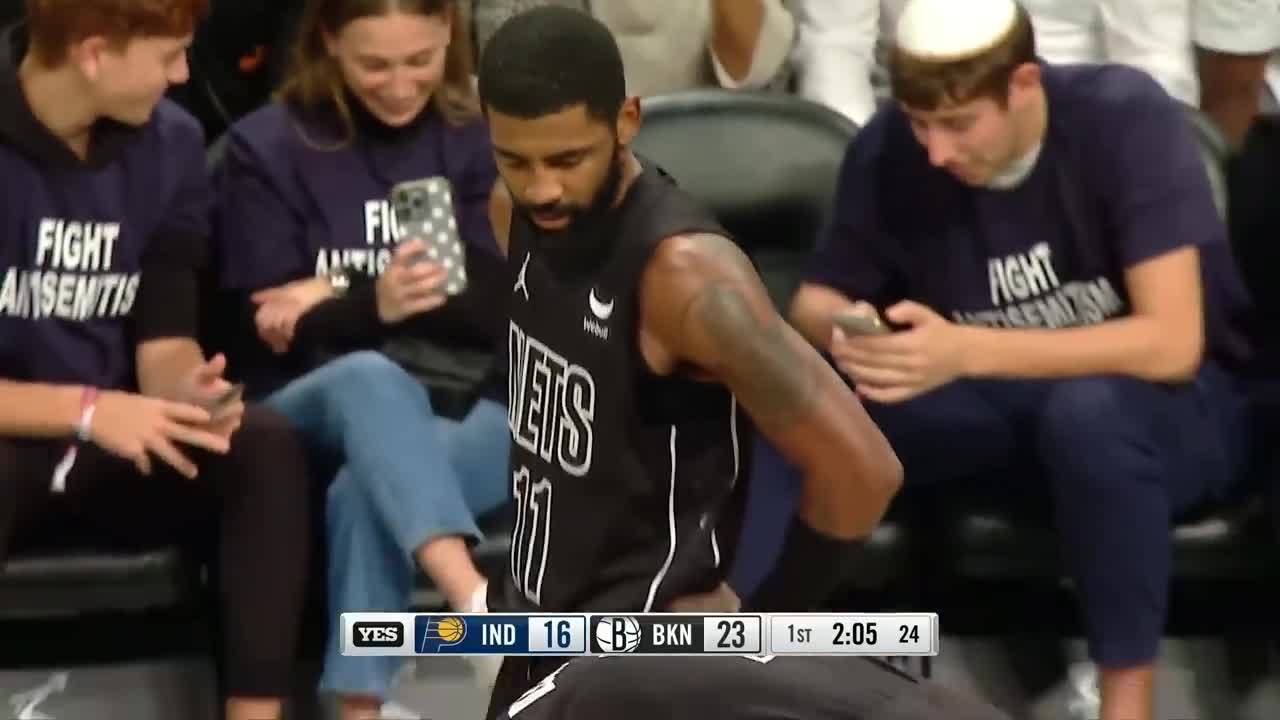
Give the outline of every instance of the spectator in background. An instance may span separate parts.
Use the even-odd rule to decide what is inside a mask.
[[[589,0],[460,0],[473,25],[474,48],[478,57],[484,50],[493,34],[509,19],[515,15],[530,9],[543,6],[559,6],[589,12]]]
[[[1268,61],[1273,59],[1280,44],[1280,3],[1251,0],[1193,0],[1195,4],[1193,28],[1202,87],[1202,108],[1221,128],[1233,148],[1240,148],[1260,109],[1260,101],[1269,94],[1274,105],[1274,88],[1267,88]]]
[[[306,577],[310,566],[311,503],[304,449],[284,419],[257,406],[246,409],[222,375],[227,362],[221,355],[206,360],[194,337],[197,313],[196,270],[206,249],[208,191],[201,130],[195,119],[162,97],[167,87],[187,80],[186,51],[193,27],[207,9],[205,0],[129,3],[112,0],[33,0],[28,22],[0,35],[0,327],[0,562],[14,549],[49,542],[111,548],[178,542],[215,562],[229,720],[280,719],[281,699],[292,692]]]
[[[1204,0],[1019,0],[1030,16],[1035,30],[1037,48],[1042,58],[1054,64],[1109,62],[1128,65],[1142,70],[1150,75],[1174,98],[1192,107],[1198,107],[1200,92],[1192,49],[1191,21],[1192,3]]]
[[[889,37],[903,0],[795,0],[797,35],[792,58],[797,76],[797,93],[803,97],[835,109],[860,126],[869,119],[877,107],[881,93],[876,81],[880,61],[880,38]]]
[[[480,537],[474,518],[503,504],[510,495],[504,385],[482,379],[457,392],[476,401],[455,421],[438,411],[444,391],[427,392],[417,378],[379,352],[345,352],[377,346],[389,337],[431,339],[445,355],[470,349],[492,351],[504,326],[509,284],[487,221],[487,202],[497,174],[472,84],[469,44],[452,0],[315,0],[308,6],[279,100],[233,125],[218,180],[218,227],[223,283],[257,305],[243,330],[253,348],[240,348],[258,372],[249,374],[256,392],[275,390],[266,401],[292,419],[315,450],[341,467],[329,491],[330,599],[334,619],[341,611],[403,611],[409,604],[415,564],[432,577],[455,611],[484,611],[484,583],[467,546]],[[417,238],[395,245],[387,200],[394,183],[440,175],[451,181],[460,234],[467,244],[468,291],[445,300],[441,266],[414,260],[425,248]],[[344,718],[375,717],[400,659],[342,657],[335,639],[329,643],[322,688],[342,694]]]
[[[1013,483],[1043,479],[1053,504],[1067,568],[1080,594],[1090,655],[1101,668],[1101,719],[1151,720],[1155,659],[1164,623],[1171,559],[1170,518],[1222,493],[1240,477],[1245,453],[1240,374],[1250,361],[1249,344],[1236,323],[1247,306],[1196,143],[1181,108],[1145,74],[1119,65],[1057,67],[1038,62],[1029,16],[1012,0],[910,0],[901,16],[889,65],[897,104],[881,109],[851,144],[839,178],[834,217],[792,307],[792,321],[814,344],[830,350],[903,460],[907,486],[996,478],[1006,496],[1035,489]],[[854,335],[840,330],[845,315],[882,316],[892,332],[884,335]],[[757,460],[766,473],[780,463],[767,447]]]
[[[1194,107],[1198,102],[1199,90],[1191,51],[1190,0],[1020,0],[1032,19],[1040,55],[1052,63],[1123,63],[1145,70],[1159,81],[1171,95]],[[798,35],[793,61],[797,70],[799,95],[835,108],[860,125],[870,117],[882,95],[887,94],[879,67],[883,56],[881,38],[890,37],[906,0],[796,0]]]
[[[210,16],[197,28],[189,54],[191,77],[189,82],[170,91],[170,96],[200,120],[208,138],[218,138],[232,122],[265,103],[280,80],[289,42],[305,0],[217,0],[211,7]]]
[[[479,50],[503,21],[522,10],[541,5],[571,6],[591,13],[614,33],[623,57],[629,94],[644,97],[706,87],[756,90],[766,88],[784,89],[788,78],[787,60],[795,38],[795,21],[782,0],[474,0],[471,15],[475,19]]]

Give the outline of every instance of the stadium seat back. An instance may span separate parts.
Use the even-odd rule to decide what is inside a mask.
[[[1197,109],[1186,105],[1184,109],[1197,139],[1213,193],[1215,203],[1221,215],[1226,218],[1228,205],[1227,172],[1227,163],[1230,151],[1225,137],[1212,119]]]
[[[710,90],[699,90],[643,99],[644,123],[634,149],[669,172],[684,189],[709,206],[756,263],[776,304],[785,308],[796,287],[802,266],[812,247],[819,230],[830,214],[836,179],[846,147],[856,132],[856,126],[836,111],[798,98],[771,94]]]

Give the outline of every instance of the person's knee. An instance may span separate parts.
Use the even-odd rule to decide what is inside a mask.
[[[1081,450],[1080,444],[1090,445],[1111,440],[1124,441],[1117,430],[1130,421],[1140,419],[1147,411],[1134,395],[1135,386],[1143,381],[1111,376],[1093,376],[1054,382],[1048,389],[1039,416],[1039,431],[1042,448],[1052,453],[1058,451],[1075,452]]]
[[[330,386],[363,393],[383,391],[402,392],[408,387],[420,388],[404,369],[380,352],[372,351],[356,351],[342,356],[328,363],[318,370]]]
[[[325,502],[327,523],[331,532],[350,526],[361,521],[372,512],[370,500],[365,484],[348,471],[339,471],[335,479],[327,488]]]
[[[283,415],[262,405],[247,404],[241,427],[232,437],[230,449],[225,457],[228,468],[235,477],[226,478],[227,481],[241,481],[251,483],[268,483],[285,487],[300,495],[305,495],[311,483],[307,468],[305,448],[298,433]]]

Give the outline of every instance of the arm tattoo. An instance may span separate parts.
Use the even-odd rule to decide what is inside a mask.
[[[781,430],[803,418],[813,403],[820,382],[816,355],[792,333],[782,318],[773,312],[762,313],[754,309],[741,287],[719,281],[706,287],[695,301],[696,317],[719,349],[723,378],[761,429],[774,427]]]

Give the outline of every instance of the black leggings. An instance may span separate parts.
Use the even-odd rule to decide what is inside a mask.
[[[63,494],[50,492],[53,470],[67,448],[65,442],[0,440],[0,561],[25,547],[73,546],[109,549],[132,549],[163,543],[181,544],[200,559],[215,562],[227,692],[231,697],[282,698],[292,693],[298,664],[299,626],[313,547],[311,492],[302,446],[283,418],[260,407],[250,406],[227,455],[193,454],[201,472],[194,481],[184,478],[153,457],[153,475],[144,477],[129,463],[88,444],[81,446]]]

